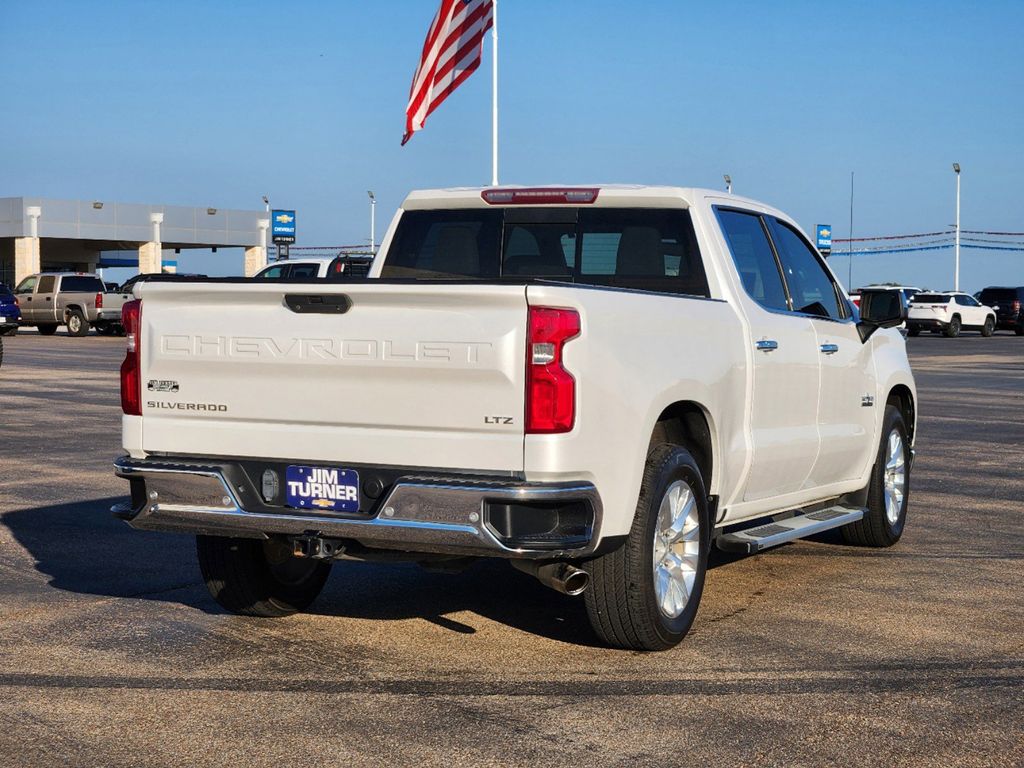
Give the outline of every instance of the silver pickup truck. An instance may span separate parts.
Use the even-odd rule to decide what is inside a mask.
[[[112,302],[104,298],[105,288],[103,281],[94,274],[71,272],[54,272],[32,275],[22,280],[14,290],[21,309],[21,326],[35,326],[42,335],[50,335],[55,333],[59,325],[66,325],[70,336],[85,336],[94,325],[100,333],[119,327],[122,301]]]

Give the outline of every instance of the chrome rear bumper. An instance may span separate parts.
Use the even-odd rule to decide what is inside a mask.
[[[521,558],[560,558],[584,556],[595,550],[603,508],[595,486],[586,482],[540,484],[527,482],[409,474],[401,475],[385,490],[372,515],[311,514],[306,511],[280,507],[271,509],[258,500],[244,505],[239,498],[253,498],[254,489],[229,481],[226,464],[122,457],[115,462],[116,475],[132,482],[132,503],[115,507],[114,513],[136,529],[170,531],[262,539],[274,535],[311,535],[355,541],[369,548],[469,556],[491,556]],[[543,547],[506,546],[487,518],[493,505],[540,505],[546,508],[584,504],[591,514],[585,537],[575,536],[562,547],[557,542]]]

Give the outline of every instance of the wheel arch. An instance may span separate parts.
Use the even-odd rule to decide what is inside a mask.
[[[659,443],[669,443],[683,447],[690,451],[700,470],[707,490],[710,494],[714,482],[715,456],[715,434],[713,421],[707,409],[701,404],[692,400],[679,400],[663,408],[654,423],[650,436],[649,449]]]
[[[912,444],[914,443],[916,427],[916,405],[913,392],[906,384],[896,384],[889,391],[886,400],[886,404],[895,406],[902,415]]]

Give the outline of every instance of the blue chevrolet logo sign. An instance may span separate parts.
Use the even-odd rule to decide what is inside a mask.
[[[273,210],[271,218],[271,233],[274,242],[292,243],[295,241],[296,229],[296,218],[294,210]]]
[[[817,225],[816,230],[816,238],[818,250],[824,253],[830,252],[832,247],[832,227],[829,225]]]

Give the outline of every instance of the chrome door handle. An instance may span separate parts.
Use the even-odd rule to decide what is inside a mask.
[[[766,339],[762,339],[757,341],[755,346],[758,351],[769,352],[776,350],[778,347],[778,341]]]
[[[820,347],[821,352],[827,355],[831,355],[836,353],[839,349],[838,344],[822,344]]]

